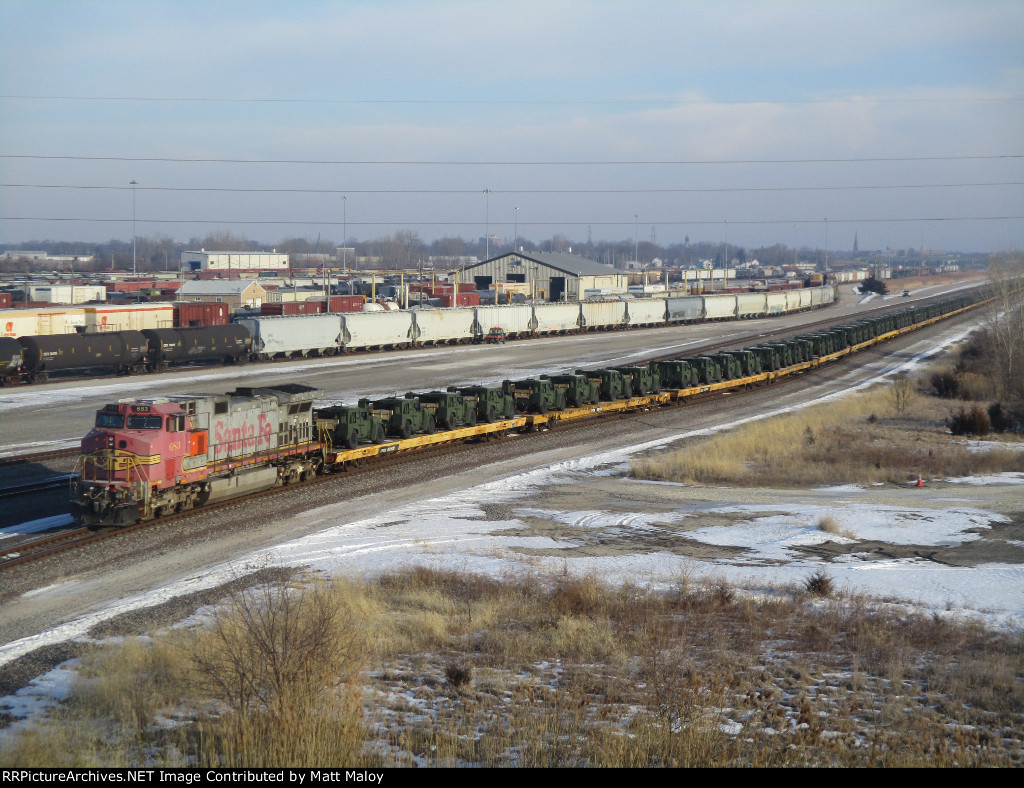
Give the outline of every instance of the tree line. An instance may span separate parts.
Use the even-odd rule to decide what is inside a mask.
[[[806,247],[797,249],[781,244],[751,249],[714,241],[697,241],[662,245],[649,241],[576,241],[559,234],[539,243],[520,237],[513,241],[491,237],[489,244],[484,238],[466,239],[455,236],[446,236],[427,242],[416,231],[400,230],[392,234],[369,240],[347,239],[345,246],[354,250],[354,257],[373,259],[375,267],[411,269],[427,267],[451,268],[461,260],[475,258],[479,260],[520,249],[525,252],[571,252],[595,261],[620,267],[636,258],[641,265],[650,265],[657,260],[669,267],[693,267],[708,259],[717,267],[757,260],[767,266],[791,265],[795,260],[823,265],[825,251]],[[167,236],[137,237],[135,247],[136,267],[141,271],[177,271],[181,252],[189,250],[271,252],[334,256],[342,243],[325,237],[315,239],[291,237],[269,245],[225,231],[191,238],[185,243]],[[103,243],[42,240],[13,245],[0,245],[0,251],[37,250],[51,255],[93,257],[91,262],[81,264],[80,270],[131,269],[133,256],[132,241],[113,239]],[[0,271],[25,271],[25,262],[0,260]]]

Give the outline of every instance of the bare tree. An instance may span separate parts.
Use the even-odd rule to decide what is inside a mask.
[[[1024,398],[1024,256],[1018,253],[1011,255],[995,255],[990,258],[989,272],[993,289],[1000,311],[993,320],[991,327],[997,349],[998,367],[1000,388],[1009,396],[1019,400]]]
[[[887,394],[889,402],[897,416],[902,416],[905,410],[911,406],[915,401],[917,397],[917,393],[916,386],[910,377],[905,373],[900,373],[895,377]]]

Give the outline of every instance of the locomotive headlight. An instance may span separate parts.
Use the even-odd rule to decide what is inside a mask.
[[[108,434],[107,439],[107,444],[108,448],[113,448],[114,446],[115,439],[113,435]]]

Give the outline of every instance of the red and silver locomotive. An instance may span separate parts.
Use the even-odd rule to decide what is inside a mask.
[[[174,396],[139,400],[122,400],[97,412],[94,428],[83,438],[79,480],[74,493],[73,510],[77,520],[88,525],[124,525],[306,478],[323,467],[323,444],[318,441],[313,420],[313,402],[323,392],[299,383],[263,388],[242,388],[225,395]]]

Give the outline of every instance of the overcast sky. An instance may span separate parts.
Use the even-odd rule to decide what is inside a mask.
[[[1024,246],[1024,2],[973,2],[729,2],[540,0],[443,2],[301,2],[0,0],[0,241],[131,239],[133,194],[138,234],[186,239],[223,229],[268,243],[290,236],[340,238],[368,239],[409,228],[428,241],[441,236],[521,235],[538,242],[560,233],[575,239],[712,240],[753,247],[773,244],[825,246],[846,251],[857,233],[861,249],[918,247],[994,251]]]

